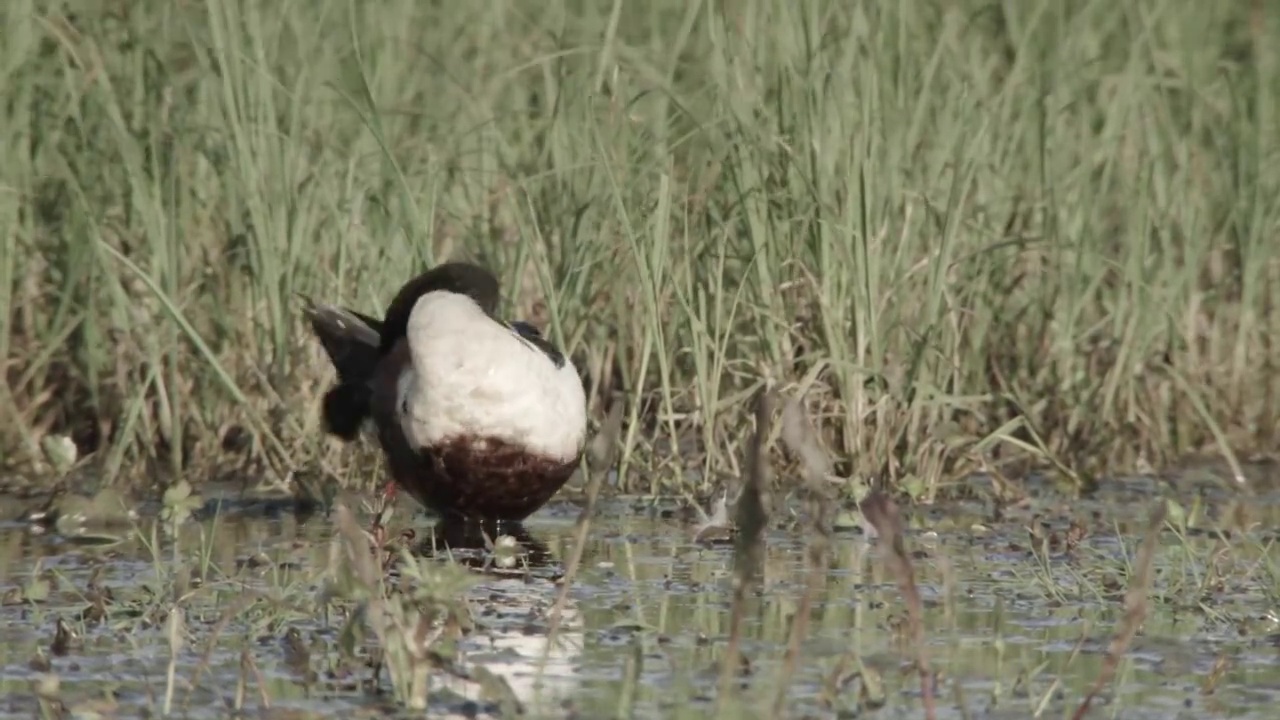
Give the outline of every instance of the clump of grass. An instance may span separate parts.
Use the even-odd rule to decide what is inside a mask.
[[[628,400],[617,488],[644,491],[703,490],[736,468],[751,431],[744,407],[765,376],[802,384],[843,477],[877,477],[926,499],[984,462],[1006,473],[1046,464],[1080,486],[1146,462],[1160,468],[1188,452],[1265,448],[1278,424],[1276,354],[1280,194],[1274,18],[1246,3],[927,3],[749,0],[729,7],[667,0],[638,4],[437,6],[400,0],[389,5],[207,3],[76,6],[7,3],[0,12],[5,163],[0,172],[0,442],[4,465],[32,466],[48,433],[71,436],[82,458],[110,482],[226,471],[366,483],[370,459],[323,443],[315,406],[330,373],[306,336],[292,298],[299,292],[376,310],[415,267],[464,255],[493,265],[510,289],[504,310],[542,325],[584,368],[599,416],[618,393]]]
[[[387,671],[396,701],[411,709],[422,710],[427,708],[430,676],[437,670],[446,671],[453,665],[449,646],[470,622],[465,613],[466,606],[459,596],[467,587],[456,574],[466,572],[448,565],[409,557],[397,566],[404,587],[394,590],[389,587],[385,566],[371,550],[381,552],[381,548],[371,547],[370,538],[359,526],[350,510],[340,504],[334,512],[337,533],[333,541],[330,590],[334,598],[358,603],[343,634],[353,640],[361,636],[361,626],[371,629],[381,659],[378,665]]]

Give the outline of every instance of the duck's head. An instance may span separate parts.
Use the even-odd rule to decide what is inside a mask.
[[[558,368],[565,364],[565,356],[531,323],[518,320],[505,323],[496,316],[500,293],[498,279],[484,267],[464,262],[450,262],[436,267],[421,274],[404,285],[388,307],[381,331],[380,355],[387,355],[401,339],[408,339],[411,345],[415,344],[409,336],[413,313],[420,300],[428,296],[447,300],[443,307],[469,307],[473,304],[480,312],[467,314],[475,320],[483,321],[490,320],[505,327],[521,340],[542,352]],[[471,301],[458,303],[462,298]]]
[[[396,343],[406,335],[412,313],[418,301],[424,296],[434,293],[448,293],[468,297],[487,315],[492,317],[496,311],[500,294],[498,278],[484,267],[465,262],[449,262],[437,266],[424,272],[406,283],[393,299],[388,307],[381,327],[379,352],[383,355],[389,353]]]

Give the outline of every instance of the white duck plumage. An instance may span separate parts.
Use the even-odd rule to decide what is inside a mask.
[[[586,438],[586,402],[583,384],[573,363],[564,357],[559,363],[511,327],[489,317],[470,297],[450,292],[431,292],[420,297],[411,312],[406,335],[412,363],[404,368],[398,382],[398,406],[404,433],[414,447],[429,448],[461,437],[503,441],[551,459],[568,462],[580,455]]]

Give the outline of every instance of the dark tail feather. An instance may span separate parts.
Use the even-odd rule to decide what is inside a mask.
[[[370,415],[371,381],[380,356],[381,323],[370,317],[334,306],[315,303],[304,297],[306,304],[304,311],[316,336],[320,341],[338,373],[339,381],[324,396],[322,413],[326,431],[346,441],[354,440]]]
[[[315,334],[328,354],[342,381],[347,382],[366,383],[371,379],[379,358],[379,347],[381,340],[381,323],[372,318],[331,305],[317,304],[304,297],[307,304],[304,310]]]
[[[370,402],[371,390],[368,384],[344,383],[340,382],[328,390],[323,397],[322,416],[326,431],[347,442],[355,440],[358,436],[365,421],[370,417],[371,411]]]

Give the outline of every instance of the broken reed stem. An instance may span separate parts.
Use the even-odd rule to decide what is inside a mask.
[[[865,518],[873,525],[887,550],[882,556],[886,565],[894,577],[907,606],[909,636],[916,655],[916,664],[920,675],[922,695],[926,718],[933,720],[936,716],[932,674],[930,669],[924,634],[923,603],[915,582],[913,565],[906,549],[902,519],[896,503],[884,491],[876,490],[869,494],[860,504],[860,509]]]
[[[218,643],[232,620],[241,616],[260,596],[257,591],[246,591],[241,597],[223,611],[220,617],[211,630],[203,652],[187,684],[188,688],[181,709],[185,712],[189,709],[196,689],[203,674],[208,670],[213,653],[218,647]]]
[[[262,709],[269,710],[272,706],[271,700],[265,680],[248,646],[242,649],[241,658],[241,671],[244,676],[252,676],[257,685]]]
[[[728,696],[731,683],[739,665],[742,626],[746,610],[746,600],[754,582],[764,549],[763,532],[768,522],[764,502],[766,464],[767,460],[765,445],[768,436],[773,404],[772,391],[766,386],[759,391],[755,404],[755,431],[748,448],[747,471],[737,504],[735,522],[738,532],[734,554],[733,596],[731,607],[729,636],[722,661],[717,698],[717,716]]]
[[[181,606],[175,604],[169,611],[167,626],[167,631],[170,654],[166,675],[166,685],[163,703],[163,714],[168,717],[172,712],[174,696],[176,689],[176,674],[178,658],[185,645],[185,623],[184,612]]]
[[[586,503],[575,524],[574,545],[563,575],[560,581],[561,586],[548,617],[548,629],[547,638],[537,672],[537,678],[540,679],[551,650],[554,646],[561,624],[563,611],[586,546],[591,520],[594,515],[600,488],[609,468],[613,464],[620,435],[624,404],[619,400],[613,406],[592,444],[597,445],[590,454],[600,461],[598,467],[589,467],[589,477],[586,489]]]
[[[1121,659],[1126,652],[1145,620],[1149,606],[1148,598],[1152,575],[1151,571],[1159,535],[1164,523],[1167,507],[1165,500],[1159,500],[1150,512],[1142,544],[1135,562],[1133,576],[1130,581],[1125,595],[1125,611],[1111,642],[1101,670],[1091,690],[1078,707],[1072,720],[1081,720],[1087,713],[1094,699],[1104,686],[1111,682]]]
[[[789,686],[797,665],[802,644],[806,638],[814,599],[825,580],[832,522],[831,511],[834,505],[826,490],[827,478],[831,471],[831,461],[818,443],[816,435],[803,408],[797,399],[792,399],[785,405],[782,421],[782,440],[789,451],[799,458],[802,474],[801,485],[806,507],[805,535],[809,538],[806,556],[806,583],[797,611],[793,618],[787,649],[776,687],[772,710],[774,718],[782,716]]]
[[[575,524],[574,546],[563,576],[560,581],[561,586],[548,618],[548,635],[543,657],[544,662],[552,646],[560,627],[562,613],[584,552],[591,521],[595,511],[598,494],[605,472],[594,472],[587,486],[587,501]]]

